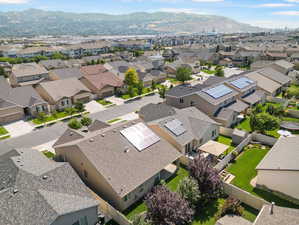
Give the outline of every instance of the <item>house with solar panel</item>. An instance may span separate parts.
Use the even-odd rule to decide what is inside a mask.
[[[166,93],[166,103],[177,108],[184,108],[194,106],[224,126],[229,127],[238,122],[238,115],[245,112],[252,105],[262,101],[263,93],[255,92],[256,85],[257,85],[255,81],[245,77],[243,75],[240,75],[229,78],[212,78],[201,84],[193,86],[189,85],[181,85],[173,88]]]
[[[58,157],[63,161],[69,162],[81,178],[91,189],[116,208],[121,211],[126,209],[140,199],[147,193],[162,179],[166,179],[174,173],[177,167],[174,163],[182,156],[177,150],[163,138],[159,136],[140,120],[136,120],[130,122],[113,125],[93,132],[81,133],[77,131],[67,130],[57,141],[54,145],[55,151]]]
[[[165,139],[184,155],[194,157],[198,152],[198,147],[204,144],[210,140],[213,140],[217,138],[219,134],[219,126],[220,124],[215,121],[195,107],[190,107],[182,109],[177,109],[173,107],[169,106],[164,103],[160,103],[158,104],[149,104],[141,108],[139,112],[140,117],[145,121],[146,121],[148,126],[158,134]]]

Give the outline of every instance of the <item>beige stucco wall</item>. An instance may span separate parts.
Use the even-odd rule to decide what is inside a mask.
[[[262,185],[272,190],[277,191],[297,199],[299,199],[299,171],[288,171],[268,170],[258,170],[257,183],[258,185]]]
[[[82,101],[83,98],[83,103],[90,101],[92,98],[92,96],[90,92],[82,91],[81,92],[77,94],[72,97],[73,103],[76,103],[78,101]]]
[[[80,79],[81,82],[89,89],[90,89],[93,94],[96,94],[96,97],[99,98],[107,97],[107,93],[109,92],[109,93],[111,92],[113,96],[114,92],[114,87],[110,86],[106,86],[101,89],[96,88],[90,81],[83,77],[83,78]]]

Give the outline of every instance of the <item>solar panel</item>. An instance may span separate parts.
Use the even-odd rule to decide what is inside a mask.
[[[142,151],[147,148],[156,143],[161,139],[152,131],[145,125],[143,123],[139,123],[130,127],[120,131],[120,132],[130,143],[136,147],[138,151]]]
[[[213,88],[210,88],[210,89],[203,91],[212,97],[216,99],[217,99],[226,95],[232,93],[232,89],[231,89],[228,87],[222,84],[217,86]]]
[[[247,78],[243,77],[240,78],[231,82],[230,83],[234,86],[240,89],[242,89],[254,83],[255,82]]]
[[[179,136],[185,132],[186,132],[186,129],[184,128],[182,123],[178,120],[176,119],[174,119],[170,121],[165,124],[165,127],[168,129],[177,136]]]

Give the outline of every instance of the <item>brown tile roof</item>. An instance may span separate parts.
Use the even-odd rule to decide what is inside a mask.
[[[85,78],[91,82],[97,89],[101,89],[106,86],[121,87],[123,84],[122,80],[112,73],[107,70],[103,65],[92,65],[88,66],[85,66],[81,68],[81,72],[83,73]]]

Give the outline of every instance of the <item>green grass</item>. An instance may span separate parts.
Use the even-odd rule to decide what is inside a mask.
[[[112,102],[102,99],[101,100],[97,100],[98,103],[105,106],[113,104],[112,103]]]
[[[257,172],[255,168],[268,152],[269,148],[264,150],[257,146],[249,149],[248,148],[237,158],[236,162],[231,165],[227,170],[230,173],[236,176],[233,180],[232,184],[244,190],[253,194],[270,202],[274,201],[277,205],[287,207],[295,208],[299,208],[299,205],[294,204],[275,195],[267,191],[262,190],[251,186],[250,182],[253,178],[257,176]]]
[[[221,135],[219,135],[217,139],[217,142],[230,146],[229,147],[224,153],[226,155],[235,149],[236,145],[235,147],[232,143],[232,138],[230,137],[225,136]]]
[[[42,152],[46,157],[51,159],[54,158],[55,154],[49,151],[45,150],[46,151],[42,151]]]
[[[120,96],[120,98],[124,99],[125,100],[135,97],[140,96],[139,94],[138,96],[138,93],[137,88],[132,89],[134,90],[133,92],[133,96],[131,96],[127,93]],[[143,87],[142,94],[142,95],[152,92],[151,88],[147,87],[145,87],[144,89]]]
[[[207,69],[201,71],[207,74],[212,75],[216,73],[216,71],[212,70],[205,70]]]
[[[116,118],[108,121],[106,122],[109,123],[109,124],[114,123],[123,119],[120,118]]]
[[[43,120],[41,120],[38,118],[33,119],[32,122],[38,125],[52,121],[63,118],[71,115],[63,111],[61,112],[57,112],[54,116],[53,114],[47,115],[45,119]]]
[[[0,136],[3,135],[8,134],[8,132],[4,127],[0,126]]]
[[[11,137],[10,135],[6,135],[8,136],[1,137],[0,140],[3,140],[7,139]]]

